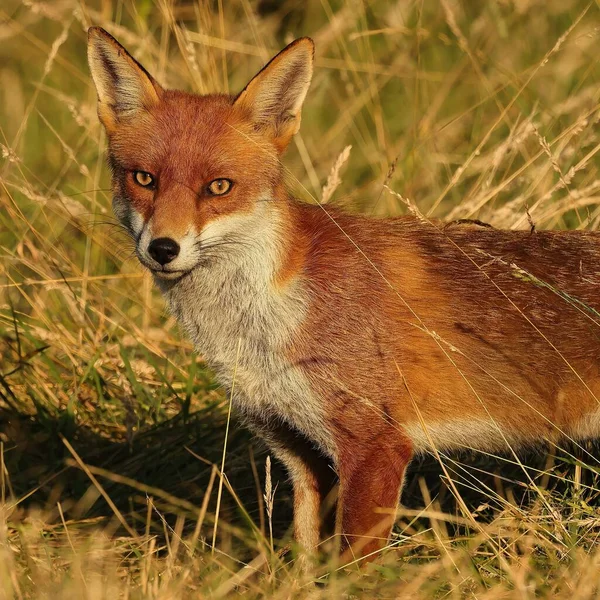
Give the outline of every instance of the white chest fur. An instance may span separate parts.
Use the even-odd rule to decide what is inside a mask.
[[[306,298],[299,282],[292,282],[281,289],[274,285],[273,278],[279,259],[276,219],[265,201],[254,213],[226,217],[210,224],[199,237],[206,249],[207,262],[173,285],[160,284],[171,312],[175,315],[201,354],[215,371],[218,379],[227,389],[234,388],[234,402],[238,410],[250,421],[284,421],[309,437],[325,452],[331,456],[336,455],[331,437],[326,428],[322,405],[314,395],[302,371],[285,357],[285,350],[304,319],[307,307]]]

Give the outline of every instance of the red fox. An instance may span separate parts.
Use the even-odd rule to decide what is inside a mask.
[[[407,465],[415,453],[460,448],[493,450],[517,447],[545,440],[580,439],[600,435],[600,236],[592,232],[509,231],[428,221],[413,217],[369,218],[295,200],[285,188],[281,156],[300,126],[301,108],[312,78],[314,46],[310,38],[299,38],[274,57],[237,96],[214,94],[203,96],[165,89],[102,28],[89,29],[89,62],[98,97],[98,114],[108,136],[115,214],[134,238],[139,261],[150,270],[170,309],[225,387],[235,389],[233,403],[247,424],[285,465],[293,481],[295,536],[309,553],[320,543],[323,500],[337,484],[336,524],[344,551],[371,557],[388,543]]]

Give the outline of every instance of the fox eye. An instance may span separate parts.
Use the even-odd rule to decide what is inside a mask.
[[[223,195],[230,191],[233,184],[231,180],[223,178],[214,180],[207,185],[207,191],[212,195],[218,196]]]
[[[154,186],[155,181],[154,177],[149,173],[144,171],[134,171],[133,174],[134,181],[139,185],[146,188],[150,188]]]

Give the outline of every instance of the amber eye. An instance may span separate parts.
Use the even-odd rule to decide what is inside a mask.
[[[223,195],[230,191],[233,184],[230,180],[222,178],[214,180],[208,185],[207,189],[210,194],[215,195]]]
[[[154,177],[150,173],[142,171],[134,171],[133,174],[134,181],[139,185],[143,187],[149,188],[154,185]]]

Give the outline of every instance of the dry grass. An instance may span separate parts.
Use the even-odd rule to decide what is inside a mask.
[[[598,597],[600,593],[600,520],[594,447],[525,457],[447,456],[424,460],[412,469],[392,547],[364,573],[323,558],[316,588],[300,575],[288,549],[291,509],[285,475],[273,464],[269,491],[264,489],[265,456],[244,431],[232,427],[223,453],[229,403],[177,328],[131,255],[131,247],[110,216],[109,180],[103,157],[105,142],[95,114],[95,98],[85,60],[85,28],[101,24],[123,42],[164,84],[200,92],[238,90],[266,59],[294,37],[310,34],[317,44],[316,74],[303,115],[302,132],[286,159],[293,190],[308,201],[319,197],[370,214],[398,214],[411,210],[426,217],[477,218],[503,228],[598,228],[600,224],[599,121],[600,67],[598,63],[599,5],[578,0],[412,1],[169,1],[7,0],[0,7],[0,598],[223,598],[238,593],[251,597],[463,598]]]

